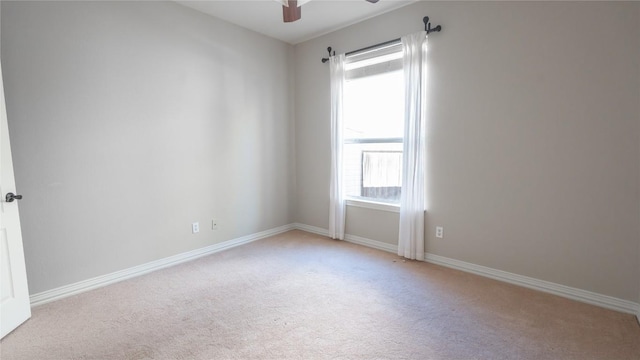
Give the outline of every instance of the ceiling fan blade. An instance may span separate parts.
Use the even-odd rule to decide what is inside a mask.
[[[288,6],[283,5],[283,18],[284,22],[293,22],[298,20],[301,19],[301,7],[299,7],[297,3],[299,1],[295,0],[289,0],[288,2]]]

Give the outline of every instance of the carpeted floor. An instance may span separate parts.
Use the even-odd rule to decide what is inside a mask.
[[[426,263],[402,260],[395,255],[298,231],[293,231],[167,269],[35,308],[31,319],[0,342],[1,360],[21,359],[389,359],[640,359],[640,327],[632,315],[624,314]]]

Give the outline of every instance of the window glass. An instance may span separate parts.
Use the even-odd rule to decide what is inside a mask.
[[[346,197],[392,203],[399,203],[401,191],[402,157],[404,122],[404,76],[400,59],[401,53],[387,51],[379,56],[371,56],[347,65],[347,78],[344,88],[344,150],[343,169]]]

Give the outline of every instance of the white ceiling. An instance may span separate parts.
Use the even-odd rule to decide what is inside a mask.
[[[284,23],[282,17],[282,6],[279,0],[174,0],[178,3],[243,27],[286,42],[292,44],[296,44],[325,34],[347,26],[418,1],[419,0],[380,0],[376,5],[363,0],[314,0],[304,4],[302,8],[302,18],[296,22]]]

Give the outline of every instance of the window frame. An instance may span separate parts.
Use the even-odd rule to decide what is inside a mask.
[[[347,81],[359,78],[373,76],[384,73],[396,71],[403,71],[402,58],[402,46],[400,41],[390,44],[386,44],[378,48],[373,49],[369,49],[365,52],[355,54],[347,56],[347,68],[345,76]],[[345,191],[344,195],[345,206],[363,208],[398,213],[400,212],[400,200],[396,203],[386,202],[370,198],[359,197],[347,195]],[[389,138],[347,138],[343,139],[343,145],[354,144],[404,143],[404,137],[391,137]],[[348,64],[356,64],[360,62],[367,63],[371,63],[371,65],[357,66],[351,66]],[[387,59],[383,61],[376,61],[375,58]],[[401,63],[398,69],[398,62]]]

